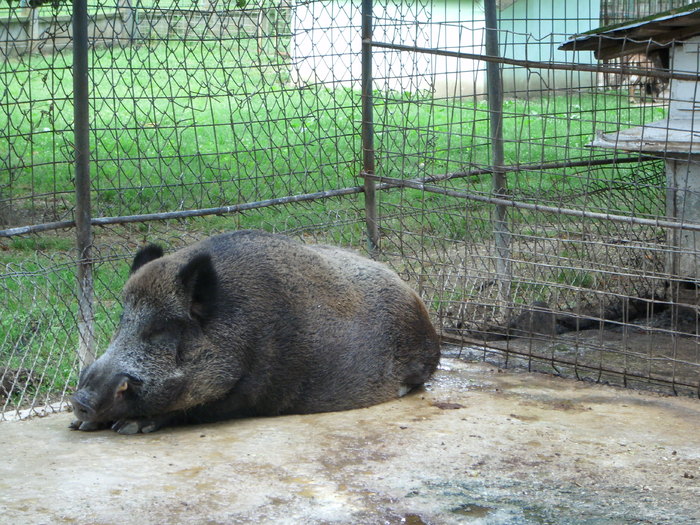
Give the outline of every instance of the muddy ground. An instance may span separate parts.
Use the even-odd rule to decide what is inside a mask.
[[[669,397],[523,372],[502,371],[492,365],[444,359],[440,371],[427,389],[376,407],[339,413],[238,420],[213,425],[167,429],[150,435],[122,436],[112,432],[82,433],[68,430],[69,413],[25,421],[0,423],[0,523],[76,523],[80,524],[207,523],[499,524],[700,524],[700,400]]]

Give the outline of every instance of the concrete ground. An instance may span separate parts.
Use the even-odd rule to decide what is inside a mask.
[[[451,524],[700,524],[700,400],[674,398],[513,371],[501,371],[492,366],[447,359],[427,389],[379,406],[346,412],[231,421],[213,425],[166,429],[150,435],[122,436],[110,431],[83,433],[68,430],[69,413],[25,421],[0,423],[0,523],[146,524],[151,523],[256,523]]]

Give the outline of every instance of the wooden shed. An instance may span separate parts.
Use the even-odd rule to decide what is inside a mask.
[[[597,134],[589,146],[644,153],[664,159],[666,166],[667,188],[666,205],[667,215],[678,223],[680,227],[669,230],[669,241],[673,249],[667,264],[669,274],[696,286],[700,279],[700,126],[700,1],[692,4],[633,21],[608,26],[573,36],[561,45],[559,49],[573,51],[593,51],[597,59],[604,60],[639,53],[653,57],[658,68],[667,69],[677,77],[670,80],[669,110],[665,119],[629,129]]]

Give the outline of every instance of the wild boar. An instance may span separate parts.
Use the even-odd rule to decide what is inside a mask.
[[[369,406],[393,399],[424,383],[436,369],[440,357],[439,340],[422,300],[397,274],[381,264],[336,247],[304,244],[283,236],[254,231],[239,231],[215,236],[165,256],[161,248],[151,244],[136,253],[123,293],[123,314],[115,334],[104,354],[82,371],[77,391],[72,398],[76,419],[70,427],[84,431],[110,427],[123,434],[154,431],[166,424],[214,421],[234,417],[336,411]]]

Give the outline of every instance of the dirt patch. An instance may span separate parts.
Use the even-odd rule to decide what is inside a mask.
[[[604,329],[585,330],[552,336],[537,334],[531,336],[491,341],[475,341],[469,346],[446,348],[446,355],[477,359],[485,359],[496,366],[520,368],[553,374],[560,376],[668,394],[676,394],[697,397],[700,393],[700,356],[697,337],[679,336],[672,332],[658,332],[631,328],[627,330]]]
[[[423,391],[371,408],[336,413],[236,420],[214,425],[174,428],[148,435],[122,436],[112,432],[80,433],[67,430],[70,414],[0,424],[0,444],[5,454],[0,466],[0,514],[10,523],[70,522],[75,523],[254,523],[539,524],[697,523],[700,518],[700,401],[666,397],[534,374],[500,370],[492,366],[445,359],[433,382]]]
[[[31,370],[25,368],[13,369],[9,368],[0,368],[0,400],[1,400],[11,395],[14,391],[18,392],[26,390],[28,387],[35,386],[35,382],[32,376]]]

